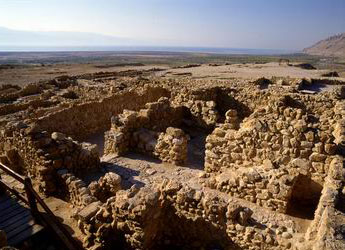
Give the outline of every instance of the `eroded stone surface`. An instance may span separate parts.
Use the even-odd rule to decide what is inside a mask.
[[[298,249],[345,249],[345,173],[344,169],[345,135],[345,105],[342,87],[332,92],[312,93],[307,89],[315,85],[316,79],[267,79],[216,81],[145,79],[138,77],[139,72],[129,71],[59,78],[46,83],[32,84],[22,88],[10,87],[1,89],[3,103],[0,107],[1,139],[1,161],[22,174],[29,175],[42,192],[63,199],[71,204],[75,220],[84,235],[83,244],[86,249],[110,249],[115,246],[125,249]],[[96,133],[104,134],[105,152],[100,161],[97,145],[78,142]],[[107,78],[117,76],[116,80]]]

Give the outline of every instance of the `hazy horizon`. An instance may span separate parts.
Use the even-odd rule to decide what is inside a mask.
[[[302,51],[288,49],[250,48],[213,47],[201,46],[182,46],[156,45],[148,42],[104,35],[95,33],[83,32],[53,32],[43,31],[45,32],[12,30],[4,27],[0,27],[0,37],[3,37],[0,41],[0,51],[9,52],[47,52],[51,51],[53,52],[64,51],[68,52],[79,51],[153,51],[180,52],[200,52],[226,54],[241,54],[264,55],[284,54],[301,52]]]
[[[0,44],[0,57],[2,52],[120,52],[163,52],[200,53],[221,54],[244,55],[280,55],[287,54],[302,53],[302,51],[289,50],[279,49],[264,49],[242,48],[235,48],[213,47],[199,47],[177,46],[125,46],[127,45],[119,46],[1,46]]]
[[[158,0],[150,0],[112,1],[102,0],[95,2],[91,0],[74,0],[73,2],[65,0],[52,0],[48,1],[38,0],[0,0],[1,7],[0,26],[12,30],[27,34],[26,38],[18,38],[14,34],[4,33],[0,40],[0,46],[57,46],[141,46],[174,47],[257,49],[300,51],[320,40],[345,31],[345,0],[336,0],[329,2],[318,0],[291,1],[255,0],[248,1],[220,0],[213,1],[199,0],[167,0],[163,2]],[[49,33],[50,40],[46,37]]]

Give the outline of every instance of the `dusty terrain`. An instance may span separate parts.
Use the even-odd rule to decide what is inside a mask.
[[[345,131],[345,75],[340,71],[340,77],[321,76],[335,69],[304,69],[299,66],[301,60],[287,63],[272,62],[264,63],[215,63],[171,65],[157,62],[142,66],[135,65],[95,67],[96,63],[43,66],[18,67],[2,69],[0,79],[3,83],[0,91],[1,161],[23,175],[28,175],[53,211],[85,249],[298,249],[345,249],[345,174],[344,165]],[[3,178],[18,189],[22,188],[1,173]]]
[[[100,71],[107,72],[112,72],[128,70],[133,69],[141,70],[145,70],[153,68],[155,66],[121,66],[107,67],[103,69],[98,68],[96,64],[58,64],[60,65],[48,66],[34,65],[18,67],[13,69],[0,69],[0,80],[1,84],[14,84],[23,85],[28,83],[35,82],[41,80],[48,80],[53,79],[60,76],[67,75],[77,75],[95,73]]]
[[[203,65],[199,67],[189,68],[185,69],[181,68],[177,69],[170,69],[157,73],[157,75],[174,76],[178,76],[178,74],[186,76],[189,73],[191,73],[190,77],[196,79],[218,79],[222,80],[238,78],[241,79],[253,79],[261,77],[272,78],[270,77],[299,78],[319,78],[325,73],[329,70],[312,70],[302,69],[293,65],[281,65],[278,63],[266,63],[264,64],[243,64],[221,65],[217,66]],[[342,80],[345,80],[345,75],[341,74]]]
[[[158,70],[152,75],[172,78],[181,77],[188,77],[192,79],[218,79],[222,80],[238,78],[245,79],[252,79],[260,77],[265,77],[269,78],[273,77],[302,78],[321,78],[322,75],[330,71],[329,69],[321,69],[309,70],[287,65],[281,65],[277,62],[257,64],[233,64],[229,65],[221,64],[211,65],[207,64],[203,64],[197,67],[185,68],[180,68],[172,67],[167,64],[152,64],[140,66],[119,66],[112,64],[103,65],[98,63],[84,64],[58,64],[45,66],[37,65],[23,66],[11,68],[0,69],[0,84],[13,84],[22,85],[34,82],[54,79],[56,77],[67,75],[73,76],[85,74],[90,74],[98,72],[117,72],[129,70],[149,71],[153,69]],[[339,71],[340,78],[345,79],[345,69]]]
[[[163,69],[163,71],[156,71],[155,75],[166,75],[166,77],[186,77],[208,79],[249,78],[278,76],[285,77],[315,77],[320,77],[323,73],[331,71],[337,71],[340,77],[345,77],[345,62],[341,59],[336,59],[329,57],[323,57],[300,55],[262,56],[230,55],[209,54],[201,53],[153,52],[6,52],[0,52],[0,84],[10,84],[21,85],[40,81],[41,80],[50,80],[60,76],[67,75],[71,76],[101,72],[115,72],[136,69],[134,70]],[[304,70],[293,66],[300,63],[311,63],[317,70]],[[203,65],[200,67],[187,67],[192,66]],[[283,59],[283,63],[279,62]]]

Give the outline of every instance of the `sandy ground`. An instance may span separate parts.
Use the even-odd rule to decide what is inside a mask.
[[[55,197],[52,196],[44,199],[45,202],[57,218],[64,226],[67,230],[73,237],[81,242],[85,236],[80,230],[77,225],[77,221],[72,217],[73,210],[74,210],[70,203],[67,202]]]
[[[21,85],[39,81],[40,80],[49,80],[59,76],[66,75],[72,76],[90,73],[103,72],[113,72],[136,69],[137,70],[147,70],[156,67],[156,68],[160,67],[155,65],[143,66],[130,66],[112,67],[102,68],[94,67],[99,64],[56,64],[43,67],[38,65],[25,68],[5,69],[0,69],[0,85],[5,84],[10,84]]]
[[[262,77],[279,77],[302,78],[320,78],[322,74],[328,72],[328,70],[307,70],[292,66],[282,65],[277,64],[279,63],[271,62],[273,63],[259,64],[241,64],[225,65],[217,66],[201,65],[200,67],[188,68],[169,69],[156,74],[163,75],[167,77],[176,77],[176,74],[185,74],[192,73],[191,78],[202,79],[226,79],[237,78],[248,79]],[[345,76],[336,79],[341,79],[345,81]]]
[[[127,70],[146,70],[154,68],[159,68],[165,70],[152,73],[156,76],[164,76],[168,78],[188,77],[195,79],[216,79],[223,80],[236,78],[247,79],[262,77],[279,77],[302,78],[320,78],[323,73],[330,72],[327,70],[307,70],[292,66],[280,65],[278,63],[272,62],[273,63],[259,64],[238,64],[214,66],[209,66],[208,64],[204,64],[199,67],[189,68],[173,68],[166,65],[127,66],[119,66],[100,68],[98,63],[82,64],[60,64],[48,65],[43,67],[38,65],[24,68],[6,69],[0,69],[0,85],[5,84],[14,84],[21,85],[34,82],[41,80],[47,80],[64,75],[76,75],[100,72],[115,72]],[[339,75],[342,77],[336,79],[345,81],[345,75]]]

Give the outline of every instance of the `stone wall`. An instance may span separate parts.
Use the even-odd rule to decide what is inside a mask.
[[[280,169],[273,169],[273,164],[269,170],[267,166],[247,168],[243,167],[238,169],[221,173],[212,178],[208,181],[208,185],[210,188],[217,189],[232,196],[247,200],[260,206],[272,209],[274,211],[278,211],[284,213],[286,212],[289,198],[291,194],[294,180],[297,176],[291,176],[287,171]]]
[[[166,138],[163,133],[160,137],[159,133],[164,132],[169,126],[178,127],[182,122],[184,114],[184,109],[181,107],[171,107],[168,98],[161,98],[156,102],[152,103],[148,103],[145,105],[146,109],[142,109],[138,111],[132,111],[126,110],[120,115],[112,117],[111,122],[111,129],[105,133],[105,154],[115,154],[120,155],[129,151],[129,148],[143,152],[151,152],[155,155],[164,155],[165,147],[163,142]],[[159,149],[155,150],[156,146],[159,141]],[[183,139],[181,145],[185,144],[184,143]],[[185,135],[181,134],[182,138]]]
[[[98,153],[97,146],[86,143],[79,143],[71,139],[60,133],[55,133],[51,134],[44,131],[36,131],[34,126],[29,126],[23,123],[16,123],[14,124],[8,124],[8,126],[2,129],[1,134],[0,150],[3,154],[1,157],[2,162],[8,165],[16,171],[22,174],[30,176],[39,186],[41,191],[48,193],[52,193],[56,191],[56,182],[55,178],[57,170],[65,168],[74,173],[79,174],[99,167],[100,162]]]
[[[253,82],[237,80],[208,85],[203,80],[198,84],[173,81],[164,88],[144,86],[140,83],[123,81],[109,82],[105,79],[94,81],[82,81],[76,86],[76,79],[71,79],[70,84],[59,86],[59,81],[53,81],[50,85],[58,89],[46,89],[39,85],[33,85],[21,90],[15,88],[6,93],[0,93],[6,103],[0,105],[1,125],[0,160],[19,172],[30,176],[43,192],[61,195],[77,209],[78,225],[86,235],[84,244],[87,249],[111,249],[114,245],[122,249],[159,249],[188,247],[196,249],[343,249],[345,203],[344,160],[337,155],[345,154],[345,106],[340,93],[301,94],[298,89],[307,80],[294,80],[291,84],[284,82],[277,84],[264,78]],[[107,167],[96,173],[105,175],[87,186],[80,177],[100,168],[100,164],[96,146],[75,141],[71,138],[85,138],[92,134],[105,131],[105,152],[119,155],[132,151],[145,153],[176,165],[182,165],[186,162],[188,136],[180,128],[191,134],[192,139],[199,139],[200,131],[192,131],[195,127],[204,133],[213,130],[206,140],[205,171],[183,168],[154,169],[146,172],[148,166],[126,164],[125,159],[115,159],[112,164],[124,163],[124,179],[129,178],[127,171],[135,174],[132,181],[123,181],[127,184],[140,183],[122,191],[120,176]],[[289,209],[301,201],[308,204],[301,209],[313,208],[309,218],[296,218],[301,215],[290,213]],[[85,79],[117,76],[114,72],[101,74],[79,76]],[[312,219],[315,211],[315,216],[305,236],[305,223]],[[147,79],[142,81],[157,87],[156,82]],[[140,72],[122,73],[135,76]],[[95,178],[91,174],[84,179]],[[11,123],[12,119],[23,122]]]
[[[82,208],[98,200],[91,194],[91,193],[85,182],[78,178],[74,175],[70,173],[66,169],[62,169],[57,171],[58,180],[59,186],[59,191],[60,195],[64,197],[65,201],[66,200],[73,205],[77,207]]]
[[[231,196],[243,199],[269,209],[283,213],[287,213],[290,206],[293,205],[292,196],[296,196],[294,189],[299,188],[299,192],[298,197],[312,203],[316,200],[323,187],[312,181],[312,167],[309,161],[304,159],[296,158],[290,162],[287,166],[276,167],[270,160],[264,160],[263,164],[259,166],[246,167],[242,167],[235,169],[229,169],[220,173],[208,174],[207,186],[228,194]],[[301,180],[304,186],[303,188],[299,187]]]
[[[58,131],[76,139],[84,139],[88,136],[96,133],[106,131],[110,126],[109,122],[112,116],[119,114],[125,109],[138,110],[143,107],[146,103],[158,100],[162,96],[166,97],[170,95],[169,91],[160,87],[148,87],[148,86],[143,89],[124,90],[119,93],[104,98],[98,101],[90,101],[69,106],[55,112],[49,113],[35,121],[38,128],[51,132]],[[66,121],[68,121],[68,125],[66,125]]]
[[[289,231],[286,227],[267,226],[253,217],[262,212],[244,205],[232,198],[225,197],[209,190],[196,189],[174,181],[163,181],[155,187],[144,187],[139,190],[134,188],[124,191],[119,191],[115,197],[109,199],[98,210],[93,217],[82,226],[88,230],[84,243],[84,247],[98,247],[105,250],[114,243],[123,248],[136,249],[164,249],[172,246],[176,248],[184,247],[188,244],[189,249],[213,248],[230,249],[290,249],[293,243],[293,231]],[[285,220],[282,214],[280,219]]]
[[[89,184],[89,188],[93,196],[94,196],[99,200],[105,203],[107,199],[111,197],[116,195],[116,192],[122,189],[121,184],[121,177],[113,172],[108,172],[110,173],[107,173],[103,176],[97,181],[94,181]]]
[[[30,109],[36,109],[40,107],[47,107],[52,106],[57,104],[58,103],[50,100],[43,100],[38,96],[36,97],[35,97],[25,103],[8,104],[6,105],[0,106],[0,116],[18,112],[23,110]]]
[[[184,165],[187,160],[187,150],[188,136],[180,129],[176,128],[168,127],[165,132],[157,132],[146,129],[140,129],[134,132],[130,143],[132,151],[137,152],[143,153],[157,158],[165,162],[171,163],[177,165]]]
[[[295,107],[291,102],[290,97],[286,97],[272,102],[264,109],[258,110],[252,114],[241,123],[239,130],[232,129],[227,122],[215,129],[211,135],[207,137],[206,142],[205,170],[208,172],[216,172],[229,168],[237,168],[241,166],[261,165],[263,161],[267,159],[277,166],[286,165],[293,159],[298,158],[310,160],[312,167],[312,176],[315,181],[322,183],[324,178],[327,174],[331,156],[335,154],[337,149],[332,132],[332,128],[319,126],[317,119],[313,119],[312,115],[307,113],[302,109]]]
[[[181,91],[177,91],[172,93],[172,101],[173,105],[177,105],[186,107],[189,111],[192,119],[197,126],[208,129],[213,129],[216,124],[220,122],[224,121],[224,116],[226,112],[230,109],[238,110],[239,113],[242,119],[250,114],[250,110],[246,106],[239,102],[234,98],[230,94],[233,89],[227,88],[216,87],[214,88],[207,88],[198,90],[194,90],[184,89]]]
[[[165,133],[160,133],[158,138],[157,143],[154,149],[153,155],[157,156],[160,160],[177,165],[184,165],[187,160],[187,150],[188,136],[180,129],[168,127]]]
[[[335,142],[338,146],[339,153],[340,153],[343,155],[345,155],[345,103],[343,102],[339,102],[335,105],[334,109],[335,113],[335,118],[336,122],[334,128],[333,134],[335,138]]]
[[[45,88],[46,87],[42,84],[35,84],[31,83],[26,85],[22,87],[18,86],[4,85],[0,90],[0,103],[9,103],[14,101],[22,97],[24,97],[41,93]]]
[[[335,157],[332,161],[330,165],[329,173],[326,179],[318,207],[315,213],[315,217],[308,230],[305,236],[306,242],[302,242],[311,249],[315,250],[322,249],[326,250],[337,249],[345,249],[345,244],[343,240],[345,231],[343,218],[345,211],[345,198],[345,181],[344,159],[341,157]]]

